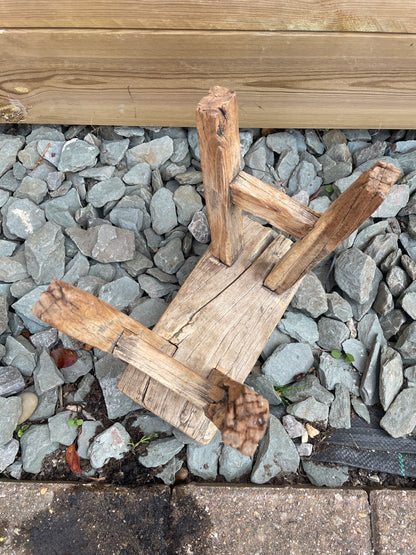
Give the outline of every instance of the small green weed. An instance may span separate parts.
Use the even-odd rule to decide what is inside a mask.
[[[297,387],[289,386],[280,386],[274,385],[274,388],[277,394],[281,399],[284,406],[285,406],[286,410],[290,410],[292,402],[287,398],[286,393],[290,393],[292,391],[301,390],[305,388],[303,386]]]
[[[327,185],[329,186],[325,187],[325,189],[328,193],[332,193],[333,191],[333,187],[331,185]]]
[[[143,436],[139,441],[135,443],[134,442],[130,442],[126,445],[130,445],[133,452],[135,452],[136,448],[140,445],[149,443],[152,439],[154,439],[158,437],[158,435],[157,433],[147,436]]]
[[[17,430],[17,435],[20,439],[21,438],[23,434],[30,426],[30,424],[22,424]]]
[[[331,354],[335,359],[341,359],[339,358],[343,357],[344,361],[350,364],[353,362],[354,362],[355,359],[353,355],[349,353],[344,353],[344,355],[341,351],[337,350],[333,350],[332,349]]]
[[[83,424],[84,420],[79,418],[74,417],[76,418],[67,421],[69,426],[73,426],[78,428],[79,427]]]

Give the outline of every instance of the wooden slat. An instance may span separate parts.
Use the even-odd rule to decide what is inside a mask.
[[[51,27],[170,29],[218,29],[241,30],[340,31],[407,33],[416,33],[416,12],[413,0],[308,0],[226,0],[167,0],[161,1],[136,0],[21,0],[17,3],[12,0],[1,0],[0,5],[0,24],[4,27]]]
[[[297,201],[270,185],[242,171],[241,171],[230,185],[231,193],[233,202],[238,206],[256,216],[265,220],[280,230],[296,237],[302,237],[310,231],[318,220],[320,214]]]
[[[195,126],[195,106],[212,85],[217,84],[238,92],[240,126],[267,127],[416,128],[416,82],[415,77],[416,35],[301,33],[140,31],[12,30],[5,29],[0,33],[0,121],[12,121],[14,117],[2,120],[1,114],[14,113],[16,121],[35,123],[133,125]]]
[[[236,263],[230,267],[221,264],[209,252],[205,254],[153,330],[177,346],[174,358],[207,378],[213,368],[219,368],[231,378],[242,383],[253,367],[267,339],[281,317],[297,288],[298,283],[290,290],[279,296],[262,286],[263,280],[274,264],[290,246],[290,241],[279,236],[265,249],[265,244],[270,241],[270,235],[260,225],[245,218],[245,247]],[[119,389],[175,426],[180,426],[183,431],[192,437],[198,437],[205,443],[209,442],[215,432],[215,428],[202,411],[190,403],[183,402],[151,379],[136,381],[140,376],[138,371],[129,366],[125,371],[119,385]],[[258,258],[259,249],[264,251]]]
[[[281,294],[302,278],[354,231],[367,220],[383,201],[389,192],[391,187],[401,175],[401,171],[393,165],[380,160],[371,168],[365,172],[335,200],[320,218],[312,230],[302,239],[297,242],[275,267],[265,281],[265,286]]]
[[[206,206],[211,235],[211,246],[212,254],[222,262],[230,266],[237,258],[242,246],[242,210],[231,202],[229,185],[239,172],[241,166],[238,111],[236,96],[234,92],[219,86],[215,86],[210,89],[209,95],[203,98],[198,104],[196,114],[196,123],[197,127]]]

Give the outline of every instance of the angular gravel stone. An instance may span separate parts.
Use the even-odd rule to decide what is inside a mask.
[[[388,346],[384,346],[381,351],[380,362],[379,394],[381,403],[385,411],[387,410],[399,391],[403,383],[403,366],[401,358],[398,352]]]
[[[25,382],[23,377],[20,371],[16,367],[12,366],[2,366],[0,369],[0,397],[6,397],[18,393],[25,388]]]
[[[118,382],[122,374],[126,367],[126,363],[109,355],[105,355],[95,363],[95,374],[98,380],[103,393],[104,399],[106,406],[108,419],[113,420],[119,418],[141,407],[131,399],[122,393],[117,387]]]
[[[291,306],[304,312],[313,318],[316,318],[325,313],[328,308],[326,294],[321,282],[315,274],[311,272],[305,276],[298,290],[292,299]]]
[[[15,396],[7,398],[0,397],[0,446],[1,446],[9,442],[12,438],[22,411],[22,406],[21,399]]]
[[[148,468],[151,468],[166,464],[177,454],[181,451],[184,446],[185,445],[174,437],[169,437],[151,441],[147,446],[147,454],[143,456],[138,457],[139,463]]]
[[[311,397],[315,398],[316,400],[329,406],[334,401],[334,395],[321,385],[319,380],[314,374],[307,374],[298,382],[288,388],[288,390],[284,392],[285,397],[292,402],[296,402]]]
[[[190,224],[189,223],[188,228],[194,238],[199,242],[204,244],[209,243],[210,239],[210,231],[208,219],[204,211],[200,211],[195,213]]]
[[[84,421],[82,425],[80,434],[78,435],[77,446],[77,451],[80,457],[85,459],[89,458],[88,454],[88,450],[90,446],[91,441],[96,434],[98,428],[102,426],[101,422],[97,421]]]
[[[372,257],[376,264],[379,265],[389,254],[397,249],[398,242],[398,238],[396,234],[392,233],[388,233],[383,235],[378,235],[373,239],[369,245],[365,250],[365,254]]]
[[[311,483],[318,487],[326,486],[327,487],[336,488],[342,486],[349,478],[348,467],[344,466],[333,467],[329,467],[325,465],[319,465],[310,461],[302,461],[302,467]]]
[[[37,287],[22,297],[11,306],[15,312],[23,321],[28,330],[32,333],[36,333],[45,330],[48,326],[34,316],[31,311],[34,304],[39,300],[40,294],[46,290],[47,286],[46,285]]]
[[[65,383],[72,383],[76,382],[79,378],[87,374],[93,367],[93,362],[92,357],[90,353],[85,351],[78,351],[78,357],[75,363],[70,366],[66,368],[62,368],[60,371],[63,376]]]
[[[330,350],[340,350],[343,342],[349,338],[350,332],[346,325],[340,321],[329,318],[321,317],[318,323],[319,338],[318,343],[323,349]]]
[[[176,206],[178,217],[178,222],[183,225],[187,225],[191,222],[192,218],[196,212],[200,211],[203,207],[201,197],[191,185],[179,186],[175,192],[173,198]]]
[[[416,322],[411,322],[406,328],[400,336],[396,344],[396,348],[405,360],[408,360],[416,362]]]
[[[8,283],[13,283],[22,280],[26,279],[29,275],[27,269],[25,256],[21,251],[19,253],[13,256],[0,256],[0,281]]]
[[[303,436],[305,429],[302,423],[299,422],[294,416],[290,415],[285,415],[282,419],[282,423],[286,431],[291,439]]]
[[[145,163],[139,163],[133,166],[127,173],[123,175],[122,180],[128,185],[133,185],[146,186],[150,185],[152,177],[152,170],[150,164],[143,162]]]
[[[75,226],[76,224],[74,217],[76,213],[81,207],[79,196],[75,189],[71,189],[68,193],[61,197],[55,198],[45,202],[41,205],[44,209],[47,220],[52,221],[58,225],[65,227]]]
[[[43,139],[38,141],[37,146],[37,151],[40,156],[44,155],[42,159],[47,161],[57,167],[60,160],[65,141],[60,140],[58,141],[52,141]]]
[[[354,358],[352,365],[361,373],[364,371],[368,355],[367,350],[363,343],[356,339],[352,338],[347,340],[342,343],[342,347],[343,351],[347,354],[351,354]]]
[[[377,296],[373,305],[374,310],[379,314],[383,316],[389,312],[394,309],[394,302],[393,297],[388,287],[385,282],[381,282],[378,291]]]
[[[413,260],[407,255],[403,255],[402,257],[401,255],[401,263],[403,267],[413,282],[416,278],[416,262]]]
[[[278,162],[275,169],[280,179],[281,180],[285,181],[289,179],[297,165],[299,164],[299,156],[296,150],[289,149],[281,154]]]
[[[176,480],[176,474],[182,467],[185,461],[180,460],[176,457],[172,458],[163,468],[160,472],[155,475],[159,478],[167,485],[173,485]]]
[[[295,136],[290,133],[286,132],[279,132],[277,133],[269,134],[266,138],[266,143],[268,147],[276,153],[281,154],[289,150],[297,151],[298,150]]]
[[[140,197],[136,195],[128,195],[120,200],[110,213],[110,221],[115,225],[124,229],[128,229],[132,231],[136,234],[144,228],[150,225],[150,217],[147,211],[145,201]]]
[[[379,341],[376,339],[367,359],[366,367],[363,373],[360,386],[360,395],[365,404],[371,406],[377,404],[379,401],[379,374],[380,366],[379,361],[381,345]]]
[[[300,190],[305,190],[310,196],[320,188],[320,182],[316,180],[316,172],[314,166],[310,163],[305,161],[301,161],[293,172],[287,184],[288,190],[288,194],[292,196]]]
[[[231,482],[240,478],[247,474],[251,471],[253,463],[253,458],[245,455],[228,445],[224,445],[219,458],[219,474],[225,478],[227,482]]]
[[[326,425],[328,418],[328,411],[329,409],[327,405],[318,401],[313,397],[310,397],[306,399],[292,404],[290,409],[293,415],[297,418],[305,420],[309,422],[322,422]]]
[[[47,193],[48,189],[46,182],[40,179],[34,178],[29,176],[25,176],[16,191],[15,190],[14,198],[26,198],[35,203],[36,204],[40,204],[44,199]]]
[[[43,350],[40,355],[35,369],[33,373],[36,392],[38,395],[42,395],[48,391],[56,388],[64,383],[64,379],[61,373],[58,369],[53,359],[46,350]]]
[[[94,145],[89,144],[86,142],[75,138],[65,143],[62,150],[58,166],[58,170],[62,172],[77,172],[85,169],[85,168],[94,166],[96,162],[96,159],[99,153],[99,149]]]
[[[296,376],[309,370],[313,365],[314,360],[310,345],[301,343],[292,343],[278,346],[262,366],[262,372],[273,380],[274,384],[282,386],[291,383]]]
[[[328,308],[325,314],[328,318],[334,318],[341,321],[341,322],[345,322],[351,319],[353,315],[351,307],[347,300],[343,299],[337,292],[333,292],[326,295],[327,299],[327,304]]]
[[[105,165],[115,165],[119,163],[122,159],[129,145],[129,140],[127,139],[117,141],[103,141],[100,148],[100,162]]]
[[[319,378],[323,386],[329,390],[334,390],[336,383],[343,383],[353,395],[359,396],[359,390],[360,374],[354,371],[349,364],[340,359],[335,359],[328,353],[323,352],[320,357],[319,372]]]
[[[152,170],[158,168],[172,156],[173,152],[173,139],[167,136],[165,136],[146,143],[141,144],[132,148],[127,151],[126,156],[128,166],[130,170],[135,165],[139,163],[145,163],[149,164]]]
[[[16,439],[12,439],[7,443],[6,443],[0,447],[0,472],[2,472],[14,462],[16,456],[19,449],[19,443]]]
[[[372,217],[377,218],[384,218],[395,217],[403,207],[405,207],[408,202],[409,198],[409,188],[407,184],[394,184],[391,188],[386,198],[372,215]]]
[[[14,162],[15,163],[17,154],[22,147],[24,145],[25,141],[24,137],[19,136],[15,136],[0,134],[0,178],[8,170],[13,167]]]
[[[1,210],[3,217],[3,229],[6,237],[12,239],[17,238],[25,239],[43,226],[46,222],[44,212],[38,206],[28,199],[10,199]]]
[[[412,432],[416,425],[416,388],[407,388],[400,392],[388,409],[386,413],[380,421],[380,426],[393,437],[401,437]]]
[[[377,236],[384,233],[388,226],[388,222],[384,220],[368,226],[363,229],[358,233],[354,242],[354,247],[359,249],[363,249],[367,247],[371,241],[373,239]]]
[[[376,314],[372,313],[364,316],[358,324],[358,338],[365,346],[369,350],[371,349],[376,339],[382,344],[386,343],[380,323],[378,318]]]
[[[167,283],[163,283],[149,275],[143,274],[137,278],[141,288],[145,291],[150,298],[159,298],[164,296],[168,294],[173,291],[175,291],[179,288],[173,284]]]
[[[39,396],[37,405],[35,410],[29,418],[30,421],[39,421],[54,415],[55,414],[56,404],[58,400],[58,387],[57,387]]]
[[[135,247],[134,233],[132,231],[123,229],[108,224],[105,224],[90,228],[86,231],[78,228],[69,228],[65,231],[84,255],[104,263],[128,261],[133,258]]]
[[[86,200],[94,206],[94,207],[99,208],[103,207],[106,203],[118,200],[123,196],[126,188],[120,178],[116,177],[95,184],[87,193]]]
[[[359,303],[364,303],[369,297],[372,283],[376,270],[376,265],[370,256],[366,255],[356,248],[352,248],[345,251],[339,255],[335,263],[335,280],[340,288],[347,293],[348,296]]]
[[[399,304],[408,315],[414,320],[416,320],[416,291],[405,291],[403,295],[399,300]]]
[[[264,484],[281,472],[296,472],[298,468],[300,460],[298,453],[294,444],[288,435],[283,426],[277,418],[272,415],[270,417],[268,428],[264,437],[259,444],[259,448],[251,476],[251,482],[258,484]]]
[[[191,168],[182,174],[179,174],[175,176],[175,180],[182,185],[198,185],[202,183],[203,181],[202,176],[202,172],[198,171],[195,171],[195,170]]]
[[[25,255],[28,272],[31,276],[37,285],[49,283],[53,278],[61,279],[65,272],[65,250],[64,237],[60,227],[51,222],[47,223],[27,238],[25,242]]]
[[[380,318],[380,324],[383,331],[384,337],[387,341],[391,339],[394,335],[398,334],[400,330],[406,322],[406,317],[403,311],[399,309],[395,309],[390,312],[384,316]]]
[[[187,278],[193,270],[198,262],[200,258],[195,256],[190,256],[190,257],[186,259],[184,263],[176,273],[176,275],[179,285],[183,285]]]
[[[221,449],[221,436],[220,432],[217,432],[209,444],[203,445],[190,443],[187,447],[187,465],[190,472],[195,475],[206,480],[215,480],[217,476],[218,470],[219,456]]]
[[[386,276],[386,282],[393,296],[396,297],[400,295],[406,288],[409,284],[409,278],[406,272],[402,268],[395,266],[389,270]]]
[[[182,241],[178,238],[174,238],[165,245],[158,250],[154,257],[154,262],[160,269],[169,274],[175,274],[185,261],[182,250]]]
[[[335,398],[331,406],[329,414],[329,425],[335,428],[351,428],[351,411],[350,394],[348,389],[344,384],[339,383],[335,385]]]
[[[162,188],[153,195],[150,205],[150,212],[152,220],[152,227],[155,232],[160,235],[164,234],[172,230],[177,224],[177,219],[175,205],[172,192],[165,188]]]
[[[43,459],[52,452],[59,448],[59,442],[52,442],[50,438],[49,429],[47,425],[32,425],[28,430],[23,433],[20,441],[23,467],[24,471],[33,474],[37,474],[41,471]]]
[[[130,450],[130,446],[128,444],[131,440],[130,436],[125,429],[120,423],[115,423],[109,428],[97,436],[96,436],[88,449],[87,453],[90,459],[91,466],[94,468],[101,468],[112,458],[118,460],[123,458],[124,454]]]
[[[248,152],[244,157],[245,163],[249,168],[263,172],[267,171],[267,165],[273,165],[274,160],[274,156],[272,151],[266,145],[266,137],[260,137],[251,147]]]
[[[64,411],[48,419],[48,424],[50,435],[50,440],[56,442],[60,443],[67,446],[71,445],[75,440],[77,436],[77,426],[70,426],[68,423],[69,420],[73,419],[75,413],[68,411]]]
[[[8,336],[6,340],[6,352],[3,360],[7,365],[14,366],[19,369],[24,376],[31,376],[35,368],[37,359],[36,351],[29,341],[23,336],[16,337]]]
[[[372,422],[371,421],[370,415],[368,409],[365,404],[362,400],[356,397],[352,397],[351,402],[352,406],[357,415],[361,417],[363,419],[368,423]]]
[[[145,436],[151,435],[155,433],[165,433],[171,435],[173,430],[173,426],[169,424],[165,421],[158,417],[152,414],[140,414],[134,418],[136,419],[129,424],[135,428],[139,427],[141,431]],[[129,416],[126,417],[128,420]]]
[[[401,233],[399,237],[399,239],[403,247],[409,256],[412,260],[416,261],[416,239],[411,238],[409,234],[407,233]]]
[[[150,328],[154,326],[160,318],[168,306],[166,302],[161,299],[157,298],[146,298],[135,307],[130,314],[130,318],[131,317],[146,327]]]
[[[278,329],[297,340],[297,341],[309,343],[313,345],[318,340],[319,336],[317,325],[313,319],[297,311],[287,311],[284,318],[282,318],[278,325]]]
[[[78,388],[73,398],[74,402],[84,402],[86,397],[90,392],[92,385],[95,380],[94,376],[89,373],[88,372],[81,380],[78,386]]]
[[[139,284],[129,277],[126,276],[115,280],[101,287],[99,295],[99,298],[119,310],[123,310],[134,302],[137,298],[141,296],[141,290]]]

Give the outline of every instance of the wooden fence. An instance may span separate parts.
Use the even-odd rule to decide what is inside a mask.
[[[195,125],[195,105],[211,86],[217,84],[238,91],[241,126],[269,127],[416,128],[416,3],[412,0],[258,0],[155,0],[0,0],[0,122],[13,122],[110,125]]]

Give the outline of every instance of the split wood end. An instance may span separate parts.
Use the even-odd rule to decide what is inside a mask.
[[[367,179],[367,187],[378,192],[384,199],[387,195],[392,185],[399,179],[401,172],[397,167],[390,163],[380,160],[368,170]]]
[[[211,112],[219,110],[224,109],[232,102],[236,102],[236,96],[235,92],[223,87],[219,86],[213,86],[210,90],[208,95],[201,99],[197,106],[197,112]]]
[[[250,388],[229,378],[214,368],[208,379],[225,390],[226,394],[223,399],[216,403],[212,403],[205,411],[206,415],[221,431],[223,442],[238,450],[243,454],[249,456],[254,455],[259,442],[265,434],[269,417],[269,403],[261,396]]]

